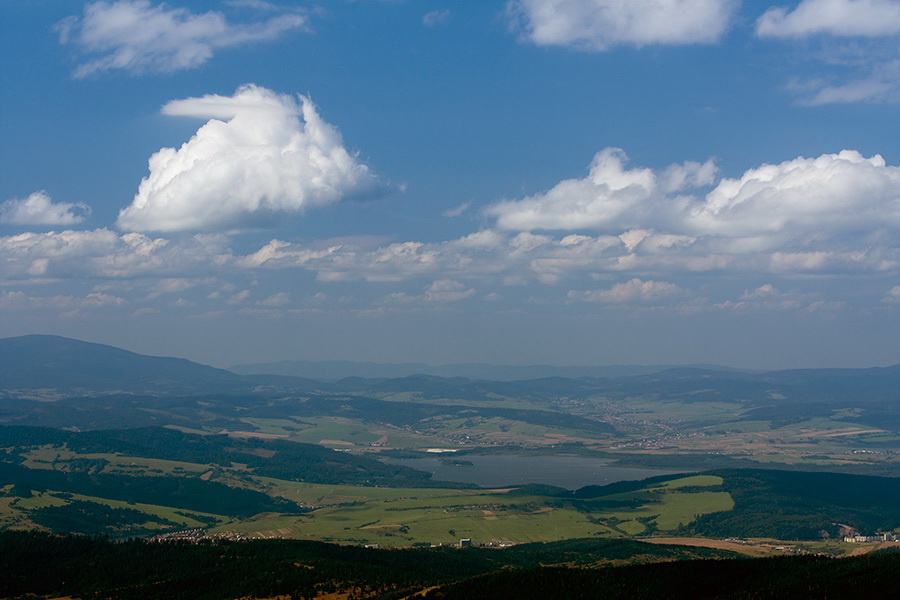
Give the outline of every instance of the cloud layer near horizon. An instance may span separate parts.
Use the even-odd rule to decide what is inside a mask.
[[[314,272],[320,281],[402,281],[424,277],[446,280],[483,279],[506,285],[535,281],[549,283],[596,274],[663,276],[728,270],[759,274],[808,273],[897,272],[900,262],[900,167],[887,165],[881,156],[865,157],[853,150],[750,168],[740,178],[718,178],[714,163],[686,163],[658,171],[627,167],[622,150],[606,149],[596,155],[587,178],[563,181],[544,193],[492,205],[486,212],[497,224],[453,240],[438,242],[403,241],[377,246],[347,240],[305,244],[274,239],[245,256],[231,250],[228,235],[202,235],[174,240],[135,233],[118,234],[106,229],[21,234],[0,238],[4,278],[18,280],[40,277],[128,277],[141,274],[177,276],[192,274],[195,268],[269,271],[296,268]],[[155,224],[154,228],[196,210],[197,201],[175,213],[168,205],[122,212]],[[173,105],[172,112],[228,115],[232,99]],[[213,213],[225,188],[217,188],[202,207]],[[236,209],[224,210],[227,219],[246,217],[247,207],[239,202]],[[281,210],[304,208],[303,202]]]
[[[324,121],[309,98],[300,95],[299,103],[292,98],[258,86],[245,85],[230,97],[213,95],[170,102],[162,108],[165,115],[211,119],[178,149],[164,147],[149,159],[150,174],[144,178],[131,205],[120,212],[117,227],[131,231],[210,231],[263,225],[282,215],[336,202],[344,198],[376,193],[380,185],[376,177],[344,148],[342,138],[336,128]]]

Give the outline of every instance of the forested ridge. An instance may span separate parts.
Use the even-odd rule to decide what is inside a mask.
[[[100,538],[0,531],[0,598],[50,597],[64,595],[90,600],[214,600],[284,596],[300,600],[323,592],[353,591],[356,596],[383,600],[403,598],[432,586],[427,598],[441,600],[483,598],[519,600],[639,599],[766,598],[791,600],[803,598],[856,599],[894,591],[900,568],[900,553],[886,553],[838,559],[811,556],[746,559],[720,550],[648,544],[629,540],[571,540],[555,543],[522,545],[506,549],[468,548],[436,548],[384,550],[293,540],[189,543],[152,543],[138,539],[116,543]]]
[[[428,600],[470,600],[476,598],[489,598],[493,600],[688,600],[710,599],[731,600],[803,600],[807,599],[852,600],[895,597],[900,566],[900,554],[841,558],[799,556],[732,560],[700,560],[598,569],[578,569],[554,567],[536,567],[498,571],[457,582],[428,592],[425,596]]]
[[[403,466],[386,464],[372,458],[337,452],[321,446],[290,441],[232,437],[225,435],[197,435],[162,427],[74,432],[42,427],[0,426],[0,449],[9,448],[19,452],[26,448],[46,445],[61,446],[78,453],[115,453],[128,456],[227,466],[236,462],[246,465],[254,474],[283,479],[320,483],[351,485],[376,485],[402,487],[440,486],[445,487],[472,487],[465,484],[430,481],[431,474]]]
[[[706,472],[723,478],[722,489],[730,494],[735,504],[731,511],[701,515],[683,529],[685,533],[714,537],[767,537],[792,540],[815,540],[827,536],[838,536],[841,524],[870,534],[879,531],[892,531],[900,527],[900,478],[868,476],[834,473],[794,472],[750,469],[732,469]]]
[[[154,543],[141,540],[118,542],[82,536],[54,536],[36,532],[0,531],[0,599],[25,594],[64,594],[91,600],[169,600],[180,597],[196,600],[287,595],[302,599],[320,592],[365,588],[382,598],[399,597],[412,591],[510,567],[534,567],[544,564],[592,565],[624,561],[640,562],[733,556],[727,552],[709,549],[656,545],[626,540],[574,540],[545,544],[526,544],[505,550],[481,548],[434,548],[383,550],[296,540],[274,540],[193,544],[183,543]]]
[[[282,498],[274,498],[257,491],[230,487],[223,484],[182,477],[152,477],[72,472],[30,469],[8,463],[0,462],[0,481],[12,481],[18,489],[40,491],[53,491],[99,497],[127,502],[159,505],[237,517],[248,517],[265,511],[298,512],[302,509],[294,503]]]

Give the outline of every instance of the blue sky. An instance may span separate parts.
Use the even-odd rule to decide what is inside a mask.
[[[336,0],[317,4],[250,0],[189,2],[21,0],[0,5],[3,86],[0,90],[0,336],[52,333],[220,365],[285,359],[580,364],[716,363],[751,368],[888,365],[900,360],[900,0],[522,0],[487,2]]]

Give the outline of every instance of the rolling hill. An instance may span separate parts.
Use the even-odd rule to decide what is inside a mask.
[[[18,337],[0,339],[0,389],[14,390],[27,389],[52,389],[69,392],[87,391],[100,392],[117,391],[171,393],[226,390],[248,386],[242,377],[230,372],[178,358],[145,356],[110,346],[49,335],[27,335]]]

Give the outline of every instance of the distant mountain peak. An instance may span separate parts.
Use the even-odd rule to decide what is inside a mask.
[[[232,389],[244,379],[228,371],[197,363],[181,358],[146,356],[111,346],[52,335],[34,334],[0,339],[0,390],[51,389],[70,393],[123,391],[130,392],[180,393]]]

